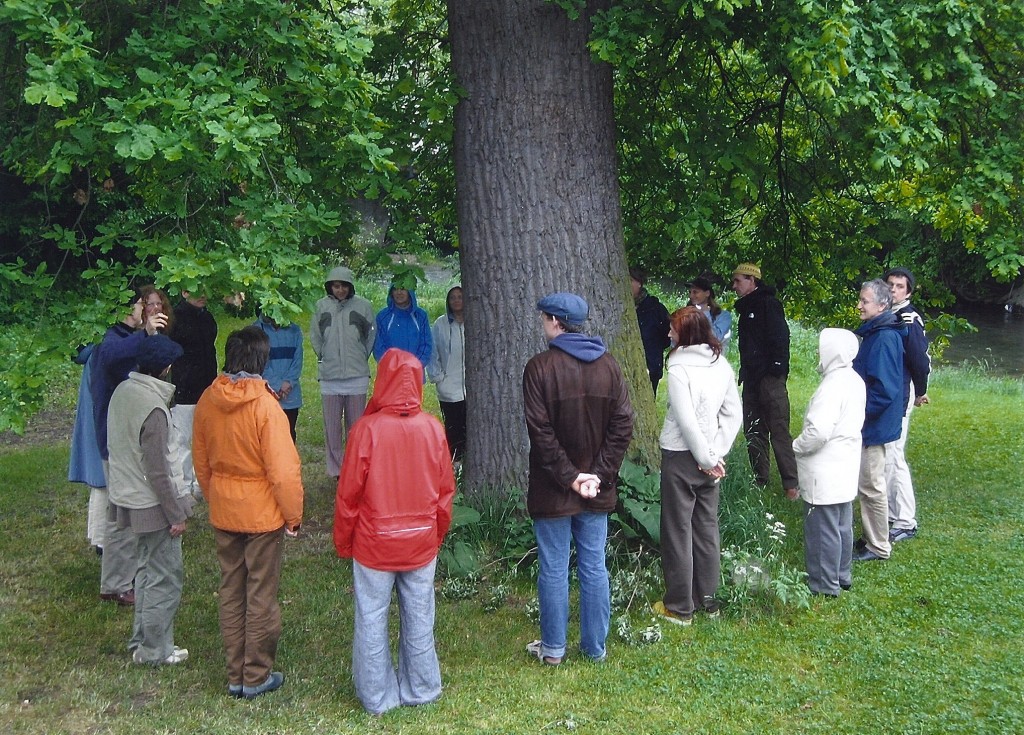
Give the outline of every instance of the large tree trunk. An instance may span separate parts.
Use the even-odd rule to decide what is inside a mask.
[[[521,378],[526,360],[545,348],[535,304],[543,294],[571,290],[587,299],[592,309],[586,331],[604,337],[630,381],[638,423],[634,446],[646,460],[655,461],[655,412],[629,287],[622,234],[614,133],[612,73],[608,65],[595,63],[586,46],[590,28],[589,17],[604,3],[590,2],[581,20],[571,21],[564,10],[546,0],[448,0],[453,68],[465,95],[456,110],[455,159],[460,244],[466,303],[468,443],[465,468],[467,490],[473,494],[499,494],[525,487],[529,446],[522,409]]]

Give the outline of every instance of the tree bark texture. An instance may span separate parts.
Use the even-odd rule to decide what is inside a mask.
[[[449,0],[448,9],[453,68],[465,95],[456,110],[455,161],[461,261],[466,302],[468,442],[465,467],[467,492],[496,496],[526,485],[529,446],[523,414],[521,380],[526,360],[546,348],[535,304],[546,292],[569,291],[582,295],[592,307],[586,332],[602,336],[622,366],[631,385],[637,419],[635,446],[645,460],[656,461],[656,414],[645,367],[625,261],[617,175],[611,67],[594,61],[587,47],[591,16],[606,2],[589,2],[583,17],[573,22],[562,8],[544,0]]]

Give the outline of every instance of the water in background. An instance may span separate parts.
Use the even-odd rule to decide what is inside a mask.
[[[1019,309],[1013,313],[1006,312],[1001,306],[980,306],[958,307],[955,311],[956,315],[965,318],[977,328],[979,332],[955,336],[943,355],[942,364],[958,365],[965,363],[983,367],[994,374],[1019,378],[1024,377],[1024,314]]]

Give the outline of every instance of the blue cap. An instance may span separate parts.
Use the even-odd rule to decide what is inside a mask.
[[[142,340],[138,349],[137,358],[140,371],[147,373],[151,373],[164,370],[183,355],[183,348],[167,336],[160,334],[155,334]]]
[[[582,325],[588,317],[589,307],[586,301],[576,294],[560,292],[547,295],[537,302],[537,308],[542,312],[559,318],[571,325]]]

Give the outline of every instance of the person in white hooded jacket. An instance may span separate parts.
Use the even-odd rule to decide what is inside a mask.
[[[864,422],[866,396],[865,383],[851,365],[859,350],[858,338],[846,329],[825,328],[819,336],[819,370],[822,380],[808,404],[802,432],[793,442],[800,480],[800,493],[805,505],[805,559],[809,586],[813,593],[835,597],[852,585],[852,553],[853,547],[852,506],[857,494],[862,442],[861,429]]]
[[[665,597],[654,605],[655,612],[667,621],[681,625],[690,624],[695,610],[715,615],[719,607],[715,598],[720,578],[720,541],[718,521],[719,481],[725,474],[725,459],[742,425],[742,407],[733,370],[721,353],[721,345],[713,333],[711,323],[701,311],[691,306],[676,311],[671,317],[669,335],[674,346],[667,361],[668,411],[660,437],[662,452],[661,496],[661,544],[663,572],[666,586]]]

